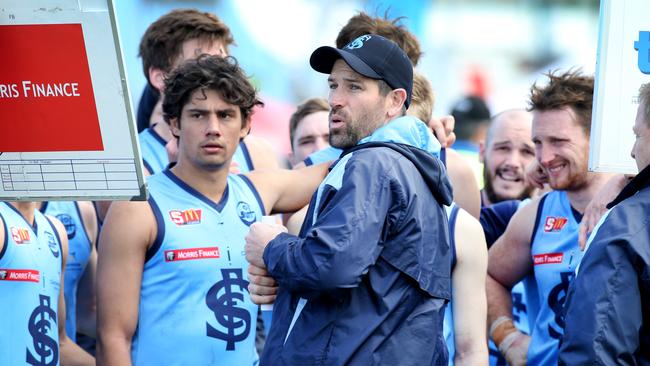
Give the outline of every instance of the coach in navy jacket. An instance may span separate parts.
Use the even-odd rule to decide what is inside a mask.
[[[313,52],[310,62],[315,70],[329,74],[331,115],[330,130],[333,145],[345,150],[313,197],[299,237],[283,233],[275,236],[263,251],[263,263],[280,286],[274,306],[273,321],[261,360],[261,365],[446,365],[448,356],[442,332],[445,303],[450,299],[450,260],[449,237],[443,204],[451,203],[451,188],[440,160],[413,142],[401,138],[405,130],[429,132],[423,123],[410,117],[401,117],[410,100],[412,85],[412,66],[405,54],[393,42],[376,35],[364,35],[342,49],[322,47]],[[384,122],[366,118],[357,112],[376,113],[359,107],[359,101],[374,103],[374,97],[381,101],[377,107],[392,111]],[[247,241],[247,256],[254,265],[256,260],[250,251],[255,246],[252,227]],[[375,129],[355,137],[356,129],[363,123],[376,123]],[[390,88],[382,98],[375,91],[378,82],[385,82]],[[398,136],[403,143],[397,143],[389,136]]]
[[[559,364],[567,365],[650,365],[650,108],[650,84],[646,84],[641,88],[640,103],[634,128],[636,139],[632,152],[640,172],[607,207],[612,207],[593,233],[575,279],[571,285],[566,303],[566,326],[560,349]]]

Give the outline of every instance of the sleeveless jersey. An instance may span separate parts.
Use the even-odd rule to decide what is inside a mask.
[[[244,250],[244,238],[253,222],[259,220],[264,213],[260,197],[246,176],[229,175],[223,198],[217,204],[183,182],[169,170],[149,178],[150,204],[156,218],[158,232],[155,241],[147,253],[142,279],[138,326],[133,340],[131,353],[134,365],[254,365],[259,361],[255,346],[255,334],[258,306],[252,303],[248,290],[247,263]]]
[[[141,156],[144,164],[147,169],[152,175],[162,171],[166,168],[169,163],[168,155],[165,148],[166,142],[152,127],[150,127],[139,133],[138,137],[140,145]]]
[[[140,149],[144,165],[152,175],[161,172],[166,169],[169,164],[169,158],[165,146],[167,142],[152,128],[150,127],[139,134]],[[245,173],[253,170],[253,164],[245,143],[241,141],[232,158],[232,161],[238,163],[239,173]]]
[[[581,215],[573,211],[565,191],[551,191],[540,200],[531,243],[531,252],[537,289],[539,308],[537,318],[532,329],[532,337],[528,352],[528,365],[553,365],[557,364],[559,341],[564,332],[564,320],[563,307],[569,286],[574,277],[574,272],[583,255],[578,243],[578,227]]]
[[[447,346],[449,357],[448,365],[454,365],[455,347],[453,313],[453,294],[452,299],[447,305],[445,312],[443,324],[443,333]],[[457,254],[455,238],[455,230],[456,220],[459,208],[454,201],[450,206],[445,206],[446,214],[447,212],[448,221],[450,244],[452,255],[452,278],[454,268],[457,261]]]
[[[66,230],[68,241],[68,256],[65,269],[64,282],[64,294],[66,305],[66,332],[69,338],[76,342],[76,307],[77,291],[78,285],[90,257],[92,242],[88,235],[83,224],[82,217],[77,203],[72,201],[52,201],[50,202],[45,202],[41,209],[43,213],[51,216],[55,216],[64,226]]]
[[[2,218],[5,234],[4,248],[0,253],[0,342],[0,362],[4,365],[46,365],[50,366],[59,364],[58,304],[62,261],[62,250],[57,231],[46,217],[36,210],[33,228],[14,207],[5,202],[0,202],[0,214]]]

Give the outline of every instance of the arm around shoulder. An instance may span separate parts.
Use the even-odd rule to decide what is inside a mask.
[[[264,204],[267,213],[272,213],[293,212],[303,207],[308,204],[311,197],[327,174],[330,164],[329,162],[293,170],[280,169],[262,172],[254,171],[246,174],[258,191]]]

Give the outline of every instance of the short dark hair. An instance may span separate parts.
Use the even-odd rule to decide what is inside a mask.
[[[643,109],[644,117],[644,121],[650,128],[650,83],[644,83],[639,90],[639,103],[644,105],[644,111]]]
[[[548,84],[539,87],[537,83],[532,84],[528,111],[545,111],[561,109],[567,107],[571,109],[575,114],[577,118],[577,122],[583,129],[588,136],[590,132],[594,87],[594,80],[593,76],[584,75],[580,70],[571,69],[565,72],[552,71],[545,74],[549,80]]]
[[[194,39],[211,42],[218,41],[223,42],[226,49],[229,45],[234,44],[234,39],[227,25],[212,13],[202,12],[195,9],[176,9],[164,15],[150,25],[144,33],[139,46],[139,55],[142,59],[143,72],[149,82],[149,69],[152,67],[161,69],[166,73],[170,72],[176,58],[181,54],[183,42]]]
[[[386,17],[382,18],[378,17],[372,17],[363,12],[359,12],[358,14],[350,18],[345,26],[340,30],[336,39],[336,47],[340,49],[344,47],[349,43],[362,35],[371,34],[376,34],[393,41],[404,51],[414,66],[416,66],[422,54],[419,42],[416,36],[409,31],[406,27],[399,23],[405,17],[399,17],[391,21]]]
[[[325,112],[329,112],[329,105],[326,99],[322,98],[311,98],[298,105],[296,110],[291,116],[289,122],[290,141],[291,143],[292,149],[294,148],[293,143],[295,132],[300,122],[307,116],[314,113],[323,111]]]
[[[202,55],[195,59],[186,61],[172,71],[165,80],[165,93],[162,106],[165,121],[169,123],[171,119],[178,119],[179,123],[182,110],[195,90],[212,90],[217,92],[225,102],[239,107],[243,123],[249,119],[255,106],[264,106],[263,102],[258,97],[257,92],[237,63],[236,59],[232,57],[223,58],[218,56]]]

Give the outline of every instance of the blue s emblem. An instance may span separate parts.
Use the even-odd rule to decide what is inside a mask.
[[[256,221],[256,216],[255,212],[251,209],[248,203],[241,201],[237,203],[237,210],[238,216],[242,222],[248,226],[249,226]]]
[[[362,47],[363,47],[365,41],[369,40],[372,37],[369,35],[363,35],[350,42],[349,44],[344,47],[347,49],[358,49]]]

